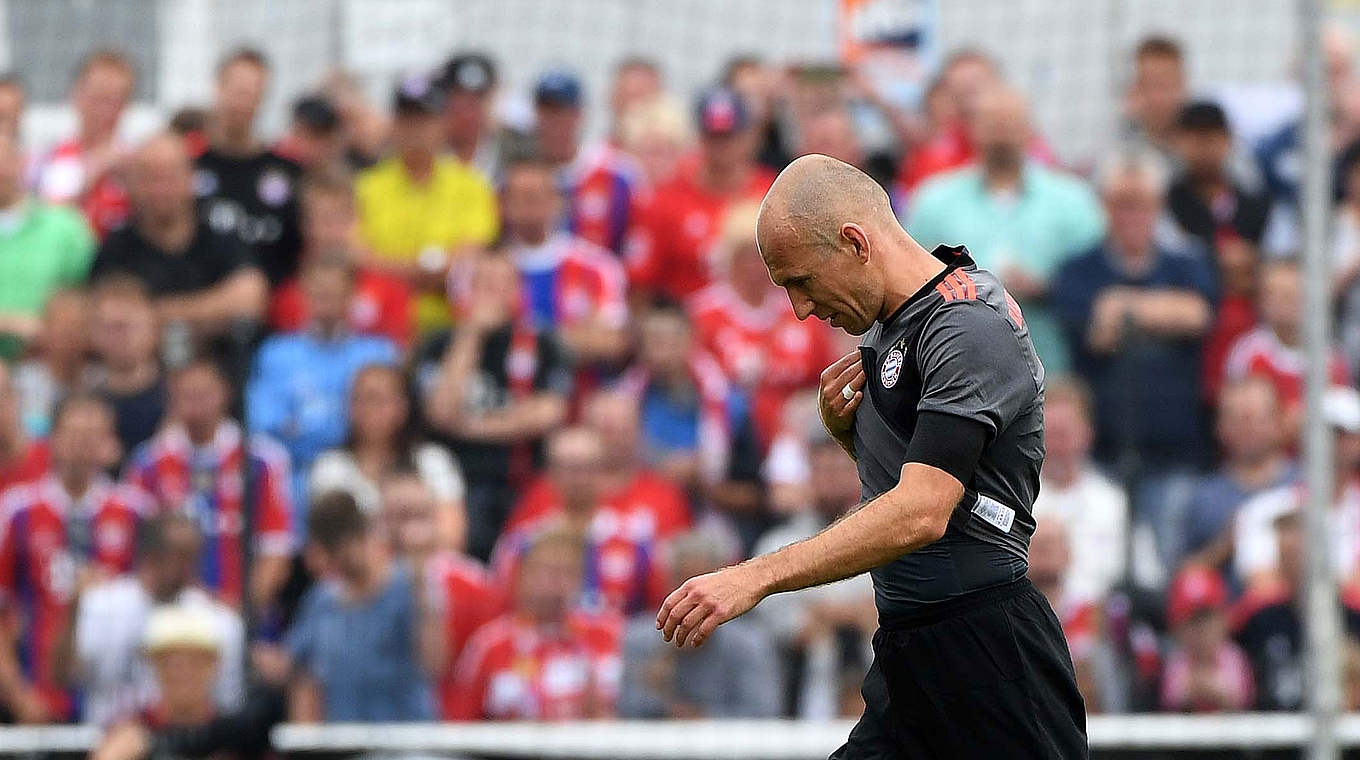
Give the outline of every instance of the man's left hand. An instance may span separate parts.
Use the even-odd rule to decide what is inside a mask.
[[[663,638],[682,648],[689,642],[696,647],[702,645],[718,626],[747,612],[766,595],[754,564],[745,563],[689,579],[666,598],[658,613],[657,626],[663,633]]]

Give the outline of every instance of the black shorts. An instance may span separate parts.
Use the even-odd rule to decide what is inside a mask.
[[[845,743],[830,760],[896,760],[978,758],[1057,758],[1063,760],[1088,757],[1084,706],[1076,682],[1070,654],[1059,622],[1044,596],[1026,579],[1022,579],[929,606],[876,632],[873,641],[875,659],[861,687],[867,709]]]

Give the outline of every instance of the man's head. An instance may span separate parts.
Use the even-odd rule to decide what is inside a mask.
[[[71,288],[57,291],[50,296],[44,306],[38,331],[34,343],[39,353],[57,366],[70,366],[68,362],[81,361],[85,353],[90,349],[91,319],[90,299],[85,291]]]
[[[639,364],[650,372],[664,377],[685,374],[692,347],[693,331],[685,310],[677,304],[668,302],[655,305],[642,316],[639,327]]]
[[[1061,589],[1066,579],[1071,562],[1071,548],[1066,524],[1052,517],[1039,520],[1030,544],[1028,577],[1037,587],[1048,592]]]
[[[620,136],[624,149],[636,159],[647,179],[654,185],[662,184],[673,176],[681,158],[693,141],[687,114],[674,100],[666,97],[658,97],[633,105],[622,117]]]
[[[1152,250],[1157,221],[1162,209],[1162,200],[1166,185],[1166,173],[1163,163],[1152,153],[1144,151],[1111,155],[1099,168],[1096,179],[1109,222],[1109,239],[1116,251],[1127,256],[1141,256]]]
[[[829,156],[858,167],[864,165],[864,153],[849,111],[844,107],[835,107],[822,110],[807,117],[801,124],[799,154],[820,154]]]
[[[555,165],[567,163],[576,156],[582,119],[583,89],[579,79],[575,73],[567,70],[556,69],[544,73],[539,79],[534,90],[534,100],[537,128],[538,149],[545,160]]]
[[[1091,395],[1089,389],[1075,379],[1057,379],[1049,384],[1045,390],[1044,413],[1046,457],[1048,461],[1074,467],[1084,463],[1089,456],[1094,438]]]
[[[508,241],[535,246],[544,242],[557,225],[563,210],[563,201],[558,187],[554,167],[545,161],[529,158],[511,161],[504,169],[500,196],[503,234]]]
[[[1295,345],[1298,339],[1302,293],[1301,276],[1297,262],[1287,259],[1272,259],[1262,264],[1259,277],[1258,312],[1263,323],[1288,345]]]
[[[1178,115],[1187,98],[1187,84],[1182,50],[1178,42],[1169,38],[1153,36],[1143,39],[1135,49],[1132,78],[1126,97],[1129,115],[1148,132],[1157,137],[1165,136],[1174,126]]]
[[[155,675],[161,709],[168,724],[175,726],[201,724],[215,714],[214,689],[222,645],[218,631],[201,609],[172,604],[158,607],[150,613],[143,636],[143,649]]]
[[[0,133],[5,133],[14,138],[18,138],[21,132],[24,112],[27,102],[26,90],[22,81],[16,73],[2,73],[0,77]]]
[[[135,70],[130,60],[121,52],[114,50],[100,50],[85,56],[77,70],[71,92],[71,98],[83,135],[107,137],[115,133],[121,116],[132,93],[136,79]]]
[[[169,601],[184,589],[194,584],[198,577],[202,538],[198,527],[192,518],[182,512],[165,512],[139,523],[137,538],[137,557],[142,581],[151,597],[158,601]]]
[[[380,485],[380,500],[379,519],[385,538],[395,557],[407,559],[427,556],[437,544],[441,528],[438,518],[438,505],[433,494],[416,471],[408,468],[402,468],[384,478]]]
[[[988,171],[1015,171],[1021,166],[1031,135],[1027,103],[1017,92],[998,85],[985,89],[976,97],[975,114],[970,123],[972,138],[984,169]]]
[[[715,249],[716,265],[736,292],[753,303],[759,303],[773,286],[756,243],[756,228],[759,211],[759,205],[752,201],[731,203],[724,216]]]
[[[322,493],[313,500],[307,518],[308,534],[312,558],[323,574],[332,575],[348,584],[365,585],[374,569],[374,550],[371,527],[368,519],[348,492],[336,490]]]
[[[338,111],[326,97],[312,94],[304,96],[295,101],[287,137],[289,155],[309,171],[336,164],[343,160],[345,146],[343,125]]]
[[[1255,375],[1226,383],[1220,392],[1216,424],[1216,435],[1227,463],[1255,464],[1279,453],[1283,445],[1282,411],[1275,385],[1265,378]]]
[[[307,260],[304,264],[300,274],[300,282],[307,302],[312,324],[322,335],[333,336],[344,327],[347,321],[353,296],[356,275],[355,266],[345,252],[324,252]]]
[[[166,132],[148,139],[133,154],[125,173],[127,189],[133,212],[138,217],[160,224],[193,217],[195,213],[192,160],[182,137]]]
[[[637,56],[630,56],[619,61],[615,66],[613,80],[610,90],[610,107],[615,137],[619,135],[622,121],[626,113],[638,104],[654,99],[662,94],[664,83],[659,65],[653,59]]]
[[[430,79],[420,74],[404,77],[399,83],[393,97],[393,116],[391,142],[395,153],[405,161],[412,163],[428,162],[437,154],[444,142],[444,131],[443,116],[445,109],[445,101],[443,95]]]
[[[217,67],[214,116],[218,127],[226,134],[238,138],[252,135],[256,115],[267,88],[270,72],[268,60],[261,51],[251,48],[237,48],[222,58]]]
[[[445,94],[444,130],[447,141],[456,145],[474,142],[479,139],[490,126],[492,100],[497,81],[497,74],[494,62],[489,56],[481,53],[462,53],[454,56],[447,61],[440,71],[436,84]]]
[[[112,370],[125,372],[138,368],[155,359],[159,340],[159,325],[149,294],[144,283],[134,276],[117,274],[108,276],[96,282],[90,298],[92,322],[90,337],[92,346],[99,359]]]
[[[468,308],[472,311],[484,310],[495,318],[495,324],[506,324],[517,314],[522,302],[519,271],[510,257],[501,253],[493,252],[477,256],[472,263],[468,281],[467,296]]]
[[[78,394],[63,398],[54,411],[48,441],[54,471],[63,476],[88,478],[117,463],[120,457],[120,445],[116,434],[114,413],[108,403],[93,395]]]
[[[585,548],[583,538],[578,534],[561,530],[547,530],[536,537],[522,558],[515,581],[515,613],[523,616],[538,624],[562,624],[581,592]]]
[[[759,250],[775,284],[784,288],[799,320],[814,316],[855,335],[863,334],[886,310],[886,250],[910,240],[897,222],[885,191],[872,179],[851,165],[825,156],[809,155],[795,160],[781,172],[762,204],[757,226]]]
[[[355,247],[357,224],[357,212],[355,204],[352,181],[348,175],[339,170],[321,170],[310,174],[303,185],[301,195],[301,220],[304,248],[310,253],[335,252],[352,252]]]
[[[24,174],[25,168],[25,161],[22,149],[15,134],[0,130],[0,208],[11,208],[25,196],[26,190]]]
[[[1225,177],[1227,161],[1232,148],[1232,134],[1226,114],[1219,104],[1209,101],[1196,101],[1185,105],[1179,113],[1176,124],[1176,150],[1189,176],[1195,181],[1216,181]]]
[[[709,573],[741,560],[742,556],[741,546],[729,532],[720,528],[716,522],[709,522],[671,539],[669,546],[669,567],[674,584],[678,585],[689,578]]]
[[[720,81],[723,85],[740,95],[746,105],[751,111],[751,119],[753,123],[762,124],[773,116],[779,73],[775,68],[767,65],[760,57],[753,55],[739,55],[726,62]]]
[[[995,61],[985,53],[975,48],[965,48],[952,53],[941,66],[940,80],[953,103],[953,111],[965,124],[971,123],[977,112],[978,100],[985,90],[1001,83],[1002,77]]]
[[[211,440],[219,425],[227,417],[230,399],[230,385],[225,374],[215,363],[207,359],[198,359],[178,368],[170,378],[168,390],[167,412],[172,419],[185,427],[191,439],[199,443]]]
[[[582,422],[596,433],[602,444],[605,458],[613,469],[629,467],[639,456],[640,421],[639,403],[635,396],[619,391],[606,390],[596,392],[587,399],[582,410]]]
[[[742,170],[752,164],[757,144],[752,130],[747,104],[737,92],[731,89],[719,87],[705,91],[699,97],[696,104],[695,117],[700,132],[700,154],[705,170],[711,175],[726,176]]]
[[[554,433],[547,441],[546,452],[548,474],[561,496],[565,510],[570,514],[583,515],[592,513],[599,504],[602,491],[603,470],[606,466],[605,449],[600,437],[593,429],[582,426],[571,426]]]

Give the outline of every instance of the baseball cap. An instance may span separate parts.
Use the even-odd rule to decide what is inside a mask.
[[[1323,398],[1323,417],[1329,425],[1349,433],[1360,433],[1360,393],[1353,388],[1345,386],[1334,386],[1327,389]]]
[[[1211,101],[1195,101],[1184,106],[1178,115],[1177,126],[1183,130],[1212,130],[1226,132],[1230,129],[1229,122],[1225,112],[1221,106]]]
[[[497,75],[495,64],[489,56],[481,53],[465,53],[453,56],[442,67],[436,79],[436,86],[445,92],[460,91],[481,94],[489,91],[496,85]]]
[[[580,106],[583,97],[582,86],[578,77],[571,71],[564,69],[555,69],[544,73],[537,81],[534,91],[534,101],[536,105],[576,107]]]
[[[443,112],[444,98],[428,76],[414,74],[403,77],[398,83],[394,93],[393,110],[397,115],[436,114]]]
[[[300,98],[295,102],[292,113],[294,121],[316,132],[332,132],[340,126],[340,118],[338,112],[327,98],[319,95],[307,95]]]
[[[1191,564],[1185,567],[1173,578],[1168,595],[1167,619],[1170,625],[1175,626],[1182,624],[1203,611],[1225,611],[1228,603],[1228,590],[1225,582],[1217,571],[1207,566]]]
[[[142,641],[144,652],[153,653],[170,649],[197,649],[218,653],[222,645],[217,631],[208,618],[207,609],[194,609],[178,604],[159,606],[149,615]]]
[[[747,126],[748,116],[744,102],[734,90],[724,87],[717,87],[705,91],[699,97],[696,104],[696,119],[703,134],[709,136],[729,135],[741,131]]]

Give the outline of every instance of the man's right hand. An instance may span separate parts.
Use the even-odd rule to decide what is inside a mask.
[[[855,412],[861,402],[866,379],[859,351],[855,349],[824,369],[820,377],[819,409],[821,420],[829,433],[845,451],[854,457],[853,438],[853,429]],[[854,393],[848,400],[843,394],[843,389],[848,387]]]

